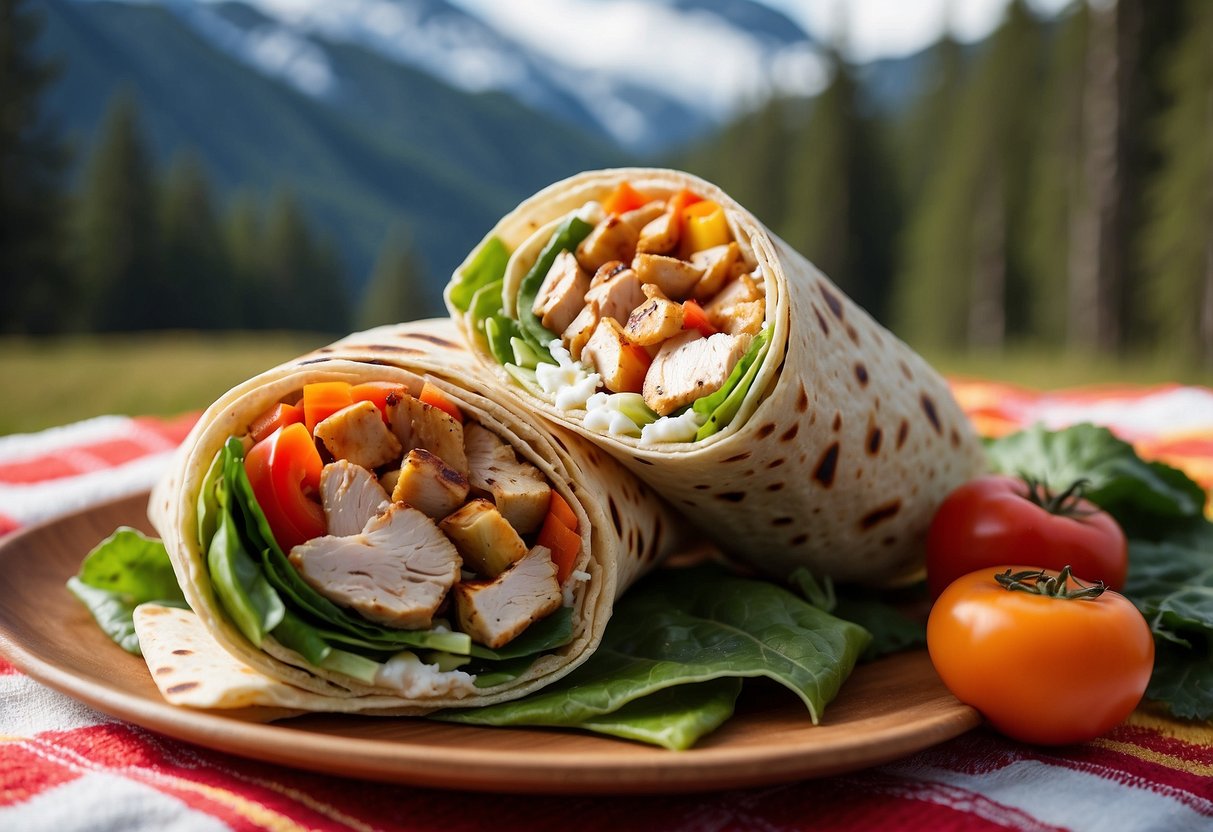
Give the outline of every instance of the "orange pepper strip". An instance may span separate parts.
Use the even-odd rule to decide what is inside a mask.
[[[553,489],[550,494],[549,513],[553,515],[564,525],[572,531],[576,532],[578,528],[578,519],[567,502],[558,492]]]
[[[641,207],[646,204],[646,198],[641,194],[633,189],[627,181],[620,183],[603,204],[604,210],[610,215],[619,215]]]
[[[709,337],[719,331],[711,324],[702,307],[693,298],[683,302],[683,326],[684,330],[696,329],[705,337]]]
[[[303,400],[304,422],[309,432],[313,432],[317,424],[329,416],[353,404],[351,393],[351,385],[347,382],[320,382],[304,385]]]
[[[250,427],[250,434],[255,442],[260,442],[276,430],[287,425],[304,421],[304,412],[301,404],[290,405],[279,403],[268,410],[256,419]]]
[[[554,512],[549,512],[537,540],[537,544],[550,549],[552,560],[557,568],[557,580],[562,585],[572,572],[580,550],[582,541],[581,536],[558,519]]]
[[[443,410],[458,421],[463,423],[463,414],[455,403],[451,401],[441,389],[427,381],[424,385],[419,397],[420,401]]]
[[[351,386],[351,402],[372,401],[380,411],[385,422],[389,421],[387,409],[389,399],[395,395],[396,402],[408,393],[408,388],[402,384],[390,382],[366,382]]]

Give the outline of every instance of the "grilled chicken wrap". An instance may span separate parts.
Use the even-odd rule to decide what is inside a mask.
[[[839,580],[884,583],[920,570],[922,538],[936,506],[947,492],[982,469],[983,457],[977,439],[942,379],[927,363],[846,297],[832,282],[720,189],[687,173],[656,169],[619,169],[584,173],[548,187],[504,217],[459,267],[445,293],[446,304],[474,351],[521,403],[556,424],[572,429],[610,453],[658,491],[729,552],[780,578],[801,564]]]
[[[152,671],[169,701],[205,707],[271,705],[316,710],[406,713],[491,703],[524,695],[568,673],[594,651],[620,593],[676,544],[676,527],[662,501],[609,457],[570,433],[538,423],[492,392],[448,321],[387,327],[358,334],[264,373],[232,389],[206,411],[183,445],[171,474],[154,488],[149,510],[194,615],[157,607],[135,616]],[[210,656],[200,665],[197,645],[171,650],[176,635],[196,641],[200,624],[232,658]],[[180,680],[180,668],[190,662],[209,678]]]

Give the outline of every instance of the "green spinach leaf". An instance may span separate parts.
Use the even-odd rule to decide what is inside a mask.
[[[133,611],[139,604],[150,602],[185,608],[186,602],[176,579],[168,553],[161,542],[125,525],[99,543],[85,558],[77,575],[69,579],[67,587],[89,610],[99,627],[126,651],[139,655],[140,649],[133,623]]]

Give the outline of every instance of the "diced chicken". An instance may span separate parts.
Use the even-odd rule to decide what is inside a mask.
[[[569,326],[562,332],[562,341],[566,344],[574,360],[580,360],[583,348],[591,336],[599,319],[596,304],[591,303],[585,306]]]
[[[618,274],[631,268],[627,263],[619,260],[613,260],[603,264],[594,274],[590,283],[590,288],[593,289],[610,280]]]
[[[760,331],[765,319],[765,300],[759,299],[751,301],[736,303],[730,306],[722,308],[713,308],[708,315],[709,321],[718,329],[733,335],[739,335],[743,334],[754,335]]]
[[[461,561],[458,551],[430,518],[417,509],[399,504],[391,504],[384,513],[371,521],[360,534],[340,537],[329,535],[295,546],[288,558],[306,582],[334,603],[354,610],[369,620],[394,628],[421,629],[431,627],[433,617],[449,590],[459,580]]]
[[[470,569],[484,576],[495,577],[526,554],[526,546],[517,532],[492,503],[484,499],[477,499],[469,502],[440,523],[440,528],[454,544]]]
[[[460,629],[477,642],[492,649],[501,647],[513,640],[532,624],[556,611],[562,604],[562,594],[556,578],[557,570],[546,547],[536,546],[517,563],[493,581],[462,582],[454,591],[456,616]]]
[[[645,346],[656,345],[681,332],[684,318],[682,305],[669,300],[655,284],[645,284],[642,288],[648,300],[632,312],[627,321],[625,333],[631,343]]]
[[[498,510],[520,535],[532,532],[542,524],[549,506],[551,490],[542,473],[533,465],[516,457],[514,450],[491,431],[479,425],[470,424],[465,432],[466,450],[469,467],[469,482],[479,493],[490,494]]]
[[[324,466],[320,480],[320,494],[326,520],[327,533],[332,536],[346,536],[361,533],[369,521],[378,515],[383,505],[388,502],[388,495],[372,473],[361,466],[345,460],[339,460]]]
[[[579,245],[575,257],[587,271],[594,272],[605,263],[613,260],[630,261],[635,253],[638,236],[638,231],[634,226],[622,220],[619,216],[611,215],[602,220]]]
[[[459,508],[467,497],[469,489],[468,478],[444,463],[441,459],[427,450],[418,448],[410,451],[401,464],[399,476],[392,494],[392,501],[406,504],[415,507],[434,520],[441,520]]]
[[[738,304],[762,299],[764,295],[760,290],[757,284],[749,274],[743,274],[729,283],[703,308],[710,318],[719,311]]]
[[[666,209],[665,202],[661,200],[654,200],[645,205],[620,215],[622,220],[630,224],[639,231],[646,227],[652,221],[663,214]]]
[[[447,465],[465,476],[468,470],[463,444],[463,431],[462,424],[445,411],[421,401],[410,395],[404,395],[394,402],[389,401],[387,411],[392,430],[406,451],[416,448],[424,448],[438,457]]]
[[[593,305],[599,318],[609,317],[622,324],[626,322],[631,312],[645,300],[642,284],[635,271],[629,268],[617,269],[596,285],[592,285],[585,297],[586,305]],[[602,273],[594,277],[596,281]]]
[[[385,424],[377,406],[372,401],[361,401],[340,410],[315,425],[313,433],[335,459],[344,459],[368,469],[373,469],[391,462],[398,458],[402,451],[401,443]]]
[[[677,409],[717,390],[722,386],[737,362],[744,354],[751,340],[750,336],[736,336],[725,333],[717,333],[704,339],[698,331],[691,330],[665,342],[654,359],[646,376],[643,388],[643,397],[647,405],[660,415],[667,415]]]
[[[681,223],[673,210],[667,210],[652,220],[641,229],[636,249],[640,253],[666,254],[674,250],[680,241]]]
[[[566,250],[558,254],[542,283],[533,307],[534,314],[540,317],[543,326],[552,332],[560,332],[566,329],[583,307],[585,295],[590,286],[590,277],[582,268],[573,254]]]
[[[731,275],[731,269],[740,256],[740,248],[736,242],[732,241],[724,245],[717,246],[691,254],[691,263],[703,270],[703,275],[692,289],[692,294],[695,299],[701,301],[709,300],[719,292]]]
[[[394,489],[399,480],[400,472],[400,468],[392,468],[379,476],[379,483],[386,493],[391,493]]]
[[[632,261],[633,269],[642,284],[656,284],[667,297],[677,300],[687,299],[694,287],[704,275],[704,270],[686,261],[677,258],[663,255],[640,253]]]
[[[630,343],[622,327],[612,318],[601,318],[593,334],[583,349],[582,360],[591,363],[602,377],[604,385],[613,392],[638,392],[642,389],[650,358],[644,348]]]

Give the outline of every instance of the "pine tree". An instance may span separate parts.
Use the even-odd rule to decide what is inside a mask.
[[[177,159],[164,180],[160,205],[160,224],[162,243],[161,271],[168,299],[162,310],[161,325],[165,328],[230,328],[236,323],[231,320],[232,308],[239,302],[232,294],[234,286],[224,249],[224,243],[213,207],[210,184],[200,163],[189,155]]]
[[[1040,78],[1039,56],[1041,39],[1040,26],[1022,0],[1012,0],[1002,24],[985,45],[975,65],[952,123],[942,133],[941,167],[928,183],[906,231],[905,253],[895,288],[895,320],[898,331],[915,345],[1002,347],[1008,334],[1022,328],[1026,292],[1020,246],[1027,194],[1024,173],[1028,168],[1035,121],[1032,114]]]
[[[1026,331],[1036,341],[1058,347],[1065,341],[1067,317],[1066,290],[1071,262],[1072,227],[1083,206],[1083,108],[1086,53],[1090,12],[1087,5],[1081,2],[1062,15],[1053,36],[1037,122],[1040,128],[1028,176],[1028,199],[1023,248],[1028,293]]]
[[[254,314],[262,328],[332,332],[342,332],[347,328],[350,316],[345,282],[336,253],[329,243],[316,240],[294,196],[287,191],[280,191],[272,201],[265,227],[263,249]]]
[[[943,159],[941,136],[954,117],[963,89],[965,62],[961,45],[948,31],[930,49],[928,61],[917,96],[895,133],[895,151],[906,207],[918,201],[927,182],[936,174]]]
[[[426,291],[427,275],[411,236],[406,227],[399,225],[388,236],[380,250],[376,263],[363,295],[356,325],[364,329],[380,325],[426,318],[437,312]]]
[[[1147,314],[1162,346],[1170,352],[1213,368],[1213,94],[1213,4],[1198,0],[1186,3],[1187,29],[1166,67],[1164,79],[1172,101],[1158,122],[1157,141],[1164,162],[1149,192],[1150,215],[1144,233],[1143,259]]]
[[[58,74],[57,66],[36,56],[34,47],[42,26],[40,17],[21,8],[22,0],[0,0],[0,298],[0,331],[50,332],[71,325],[69,276],[63,253],[65,200],[61,190],[61,176],[68,159],[66,148],[53,128],[39,113],[39,96]]]
[[[130,96],[123,93],[112,100],[86,175],[79,203],[77,238],[77,264],[88,327],[102,331],[129,331],[157,325],[166,294],[159,278],[159,261],[152,166],[139,133],[136,105]]]
[[[831,54],[833,71],[830,83],[813,102],[806,125],[795,134],[786,167],[785,200],[786,212],[775,228],[785,240],[809,258],[857,302],[878,318],[884,318],[892,265],[891,239],[894,235],[897,199],[874,120],[865,114],[853,71],[836,51]]]
[[[234,195],[223,218],[223,238],[232,302],[229,308],[228,327],[256,329],[268,327],[267,323],[261,318],[260,311],[270,298],[263,288],[265,278],[263,242],[265,233],[261,208],[255,196],[247,192]]]

